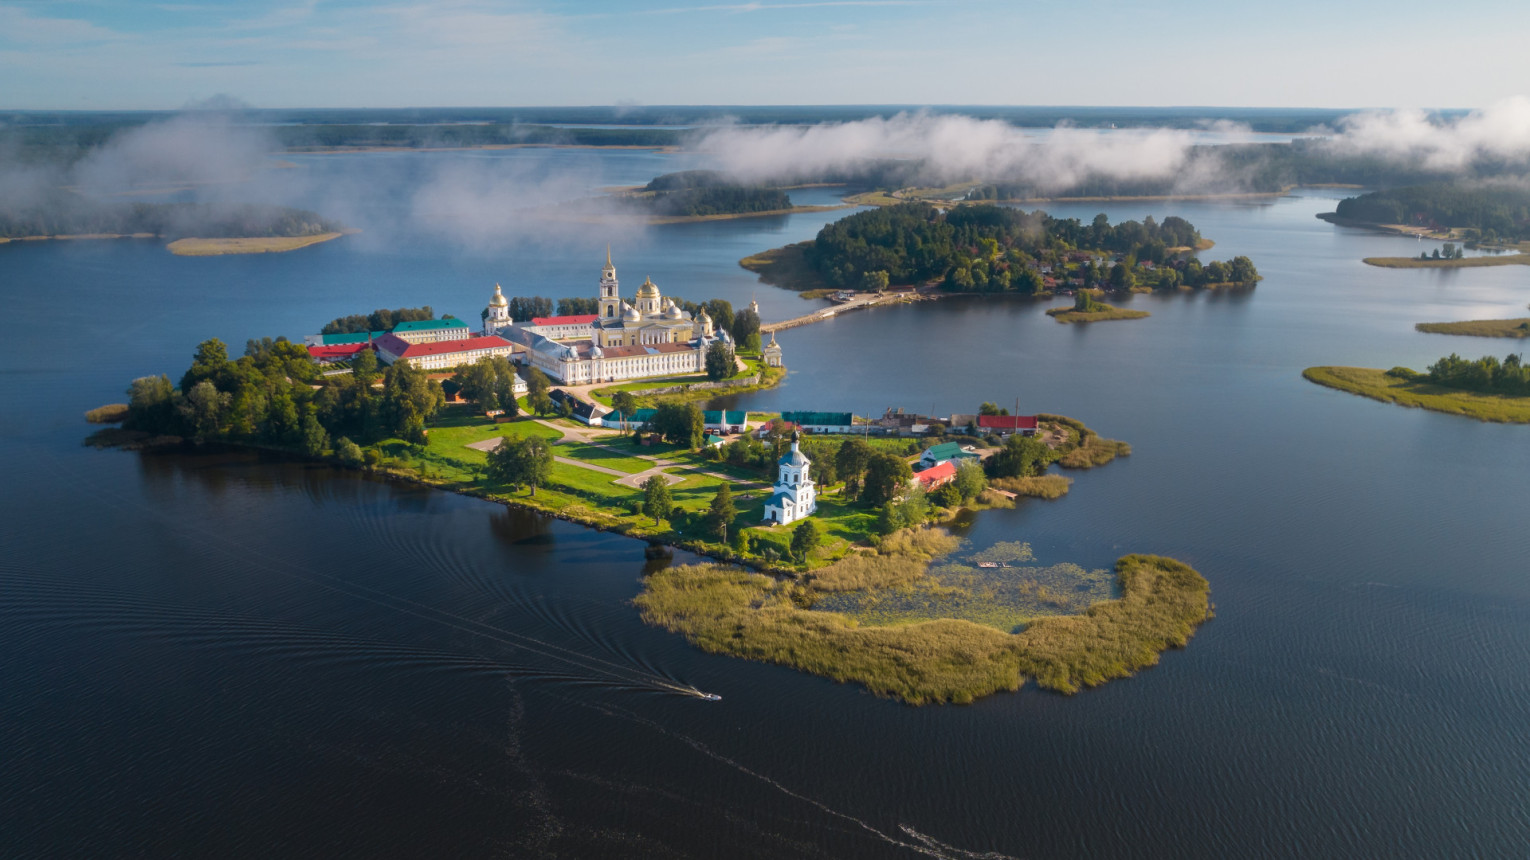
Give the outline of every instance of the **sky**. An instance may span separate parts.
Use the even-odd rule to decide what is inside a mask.
[[[262,108],[435,106],[893,104],[1478,108],[1530,91],[1530,53],[1522,49],[1530,8],[1523,0],[1471,0],[1445,5],[1404,0],[1299,0],[1254,4],[1209,0],[970,0],[841,0],[687,4],[685,0],[456,0],[381,2],[355,0],[183,0],[0,0],[0,109],[174,109],[222,95]]]

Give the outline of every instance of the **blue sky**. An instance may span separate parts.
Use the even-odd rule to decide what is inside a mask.
[[[1530,25],[1530,3],[1472,0],[1448,6],[1411,0],[1261,4],[1082,0],[935,2],[915,0],[841,0],[834,2],[687,3],[683,0],[527,0],[217,2],[132,0],[0,0],[0,109],[166,109],[225,93],[260,107],[669,104],[865,104],[1242,105],[1336,107],[1478,107],[1530,90],[1530,54],[1521,45]]]

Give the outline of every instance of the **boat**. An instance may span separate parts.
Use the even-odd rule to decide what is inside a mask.
[[[719,694],[711,693],[705,693],[700,696],[705,700],[710,701],[719,701],[723,698]]]

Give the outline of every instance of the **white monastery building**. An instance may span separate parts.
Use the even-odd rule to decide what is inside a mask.
[[[484,316],[486,333],[497,333],[525,350],[524,360],[558,382],[567,385],[637,379],[704,372],[705,350],[717,341],[730,342],[726,332],[717,330],[704,310],[692,318],[671,299],[664,298],[656,285],[646,278],[631,304],[620,297],[618,280],[608,252],[599,283],[599,314],[540,318],[521,323],[509,319],[506,301],[498,285]]]
[[[788,524],[813,514],[816,510],[816,488],[810,476],[811,461],[800,451],[798,434],[794,432],[790,451],[779,460],[779,476],[772,495],[766,502],[764,510],[764,521]]]

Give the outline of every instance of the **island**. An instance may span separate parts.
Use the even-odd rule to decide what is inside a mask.
[[[1089,223],[989,204],[963,204],[945,211],[926,203],[902,203],[854,214],[823,227],[814,239],[744,258],[740,265],[760,275],[762,281],[800,291],[833,290],[877,292],[899,286],[914,286],[925,292],[1040,295],[1071,289],[1102,289],[1122,292],[1252,286],[1261,278],[1249,257],[1202,264],[1193,251],[1206,243],[1192,224],[1176,216],[1111,224],[1103,213]]]
[[[510,314],[552,309],[548,298],[505,296],[497,286],[482,316],[482,333],[429,307],[384,309],[336,318],[300,344],[282,338],[250,340],[237,360],[217,338],[202,342],[178,383],[163,375],[133,379],[126,402],[90,411],[88,421],[122,424],[95,433],[92,443],[133,448],[217,444],[249,446],[472,495],[647,540],[656,558],[677,546],[713,559],[705,564],[651,569],[636,603],[646,621],[681,633],[701,648],[790,665],[914,704],[964,702],[1031,681],[1066,694],[1152,666],[1164,649],[1182,646],[1210,614],[1209,585],[1199,573],[1173,559],[1127,554],[1108,572],[1065,563],[1040,565],[1023,543],[971,550],[945,526],[984,509],[1013,507],[1019,498],[1055,499],[1068,492],[1070,480],[1051,469],[1091,469],[1132,453],[1130,446],[1056,414],[1014,415],[990,402],[971,413],[930,416],[890,409],[880,417],[838,412],[753,413],[702,409],[692,388],[714,395],[732,381],[772,385],[785,374],[782,344],[760,344],[757,307],[733,313],[724,301],[682,304],[646,279],[632,304],[622,298],[608,254],[593,314],[515,318]],[[581,299],[562,309],[586,310]]]
[[[72,239],[167,239],[167,249],[180,257],[289,251],[332,240],[353,231],[309,211],[279,206],[244,204],[114,202],[90,198],[64,190],[56,190],[16,209],[0,209],[0,242]]]
[[[1074,305],[1050,308],[1046,313],[1060,323],[1082,323],[1098,321],[1138,319],[1151,316],[1145,311],[1122,309],[1097,300],[1095,290],[1081,289],[1076,292]]]
[[[1530,369],[1522,365],[1519,355],[1510,355],[1501,361],[1491,355],[1472,362],[1453,354],[1439,360],[1423,374],[1402,366],[1388,370],[1335,366],[1310,367],[1303,371],[1303,377],[1317,384],[1377,400],[1493,422],[1530,423]]]
[[[1454,182],[1404,186],[1341,200],[1333,213],[1320,213],[1317,217],[1338,225],[1357,227],[1403,236],[1444,241],[1445,245],[1421,252],[1418,256],[1364,257],[1365,264],[1386,268],[1464,268],[1530,264],[1530,190],[1511,183]],[[1463,253],[1465,248],[1478,248],[1491,253],[1468,257]]]
[[[1421,332],[1463,336],[1521,338],[1530,337],[1530,317],[1495,320],[1478,320],[1416,324],[1415,329]]]

